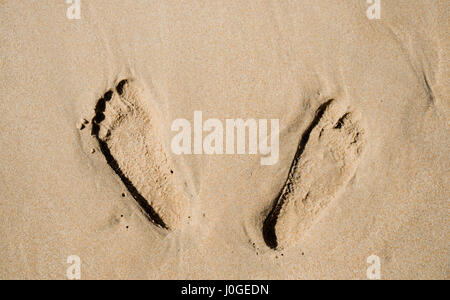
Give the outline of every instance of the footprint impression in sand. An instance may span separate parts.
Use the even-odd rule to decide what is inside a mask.
[[[149,220],[160,227],[173,230],[178,228],[188,209],[189,201],[185,193],[181,190],[172,164],[166,153],[161,138],[161,123],[160,114],[157,110],[151,94],[136,80],[123,80],[117,86],[115,90],[108,91],[97,103],[95,110],[95,116],[92,122],[92,135],[96,138],[109,166],[115,171]]]
[[[313,122],[303,135],[289,173],[287,180],[263,226],[263,235],[266,243],[270,248],[281,250],[291,245],[308,230],[316,219],[326,208],[330,202],[338,196],[355,174],[365,142],[365,134],[358,117],[343,101],[331,100],[319,107]]]

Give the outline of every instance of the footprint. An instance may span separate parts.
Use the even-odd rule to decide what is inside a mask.
[[[350,112],[344,102],[330,100],[320,107],[313,122],[304,134],[301,140],[285,184],[279,195],[275,204],[265,221],[263,227],[263,234],[266,244],[273,249],[282,250],[291,245],[309,229],[317,218],[345,187],[354,175],[365,143],[365,136],[364,131],[360,124],[359,118],[354,112]]]
[[[123,80],[117,86],[115,91],[109,90],[97,103],[92,124],[92,134],[96,138],[109,166],[114,170],[150,221],[159,226],[166,229],[177,229],[180,225],[181,221],[187,213],[189,202],[176,178],[172,164],[167,155],[162,142],[161,133],[161,122],[160,115],[152,101],[152,97],[140,83],[134,80]]]

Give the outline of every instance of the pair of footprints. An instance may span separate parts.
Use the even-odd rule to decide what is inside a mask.
[[[152,96],[137,80],[122,80],[114,90],[110,90],[98,102],[95,109],[95,116],[92,122],[92,135],[97,139],[99,146],[109,165],[121,179],[148,219],[155,224],[165,229],[172,230],[179,228],[188,211],[190,201],[183,191],[174,173],[174,167],[165,150],[161,138],[161,115],[152,101]],[[342,191],[355,174],[364,146],[364,131],[360,124],[359,118],[354,112],[349,112],[348,107],[343,101],[330,100],[320,106],[312,123],[303,135],[296,153],[286,182],[264,222],[262,232],[265,242],[270,248],[280,250],[289,246],[305,233],[333,199]]]

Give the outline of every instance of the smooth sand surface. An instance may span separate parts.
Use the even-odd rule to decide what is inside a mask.
[[[382,279],[449,279],[449,120],[449,0],[382,0],[381,20],[368,20],[366,0],[231,1],[105,0],[82,1],[80,21],[66,18],[68,5],[62,0],[0,1],[0,177],[0,279],[66,279],[67,257],[74,254],[82,258],[82,279],[365,279],[369,256],[380,256]],[[173,120],[182,118],[193,121],[194,111],[202,111],[204,119],[280,119],[280,162],[270,166],[260,165],[260,155],[175,155],[170,150]],[[133,113],[116,112],[111,119],[127,118],[120,131],[112,130],[109,140],[104,137],[122,170],[170,230],[151,222],[131,192],[108,162],[98,140],[91,133],[99,99],[125,78],[142,82],[148,95],[125,99]],[[313,130],[300,166],[309,165],[295,173],[300,180],[290,197],[293,203],[302,203],[306,189],[311,189],[314,200],[310,214],[286,206],[274,228],[283,247],[269,248],[263,234],[263,225],[284,187],[303,135],[314,122],[319,107],[331,99],[343,104],[352,117],[333,130],[325,121],[317,122],[330,130],[319,143],[319,129]],[[365,134],[361,154],[349,146],[359,131]],[[134,103],[151,103],[150,116],[134,107]],[[149,124],[158,131],[145,131]],[[330,163],[322,169],[326,156]]]

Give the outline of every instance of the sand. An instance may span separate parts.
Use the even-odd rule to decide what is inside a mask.
[[[80,19],[68,19],[68,3],[53,0],[21,1],[5,0],[0,3],[0,115],[0,219],[0,279],[66,279],[71,255],[81,258],[81,279],[365,279],[373,257],[379,258],[381,279],[449,279],[449,136],[449,2],[444,0],[381,0],[381,19],[368,19],[366,0],[231,1],[81,0]],[[262,154],[176,154],[171,149],[174,119],[186,119],[193,124],[195,111],[201,111],[204,119],[232,119],[279,120],[279,161],[272,165],[261,165]]]

